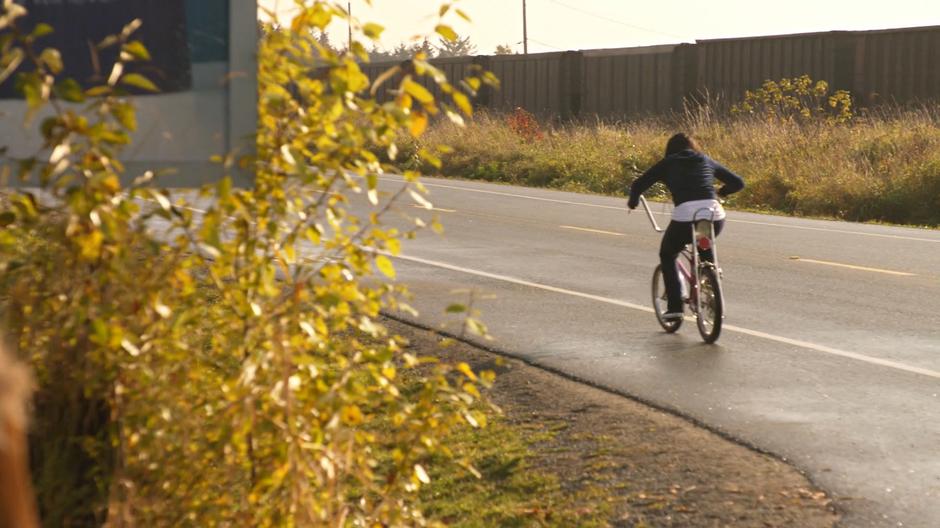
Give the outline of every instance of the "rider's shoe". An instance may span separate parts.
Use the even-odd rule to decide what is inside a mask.
[[[663,320],[675,320],[682,319],[684,315],[682,312],[668,312],[662,315]]]

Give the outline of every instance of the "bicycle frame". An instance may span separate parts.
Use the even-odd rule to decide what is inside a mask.
[[[698,294],[701,279],[700,272],[700,251],[703,245],[702,238],[707,239],[708,247],[712,252],[714,268],[719,271],[718,256],[714,223],[715,211],[709,208],[703,208],[695,211],[691,225],[691,237],[692,243],[687,245],[680,254],[690,263],[691,271],[687,270],[685,266],[681,261],[677,260],[677,270],[689,284],[689,297],[690,305],[696,314],[701,313],[701,300]],[[655,231],[660,233],[665,231],[658,224],[645,197],[641,195],[640,199],[649,220]],[[708,234],[700,233],[696,228],[699,222],[708,222]],[[720,294],[724,303],[723,290],[719,289]]]

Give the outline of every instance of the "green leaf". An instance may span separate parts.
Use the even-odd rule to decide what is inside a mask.
[[[396,272],[392,263],[390,259],[383,255],[378,255],[375,260],[375,264],[379,271],[388,278],[393,279],[396,277]]]
[[[362,30],[366,37],[375,40],[380,38],[382,33],[385,28],[379,24],[373,23],[368,23],[363,26]]]
[[[128,131],[136,131],[137,127],[137,122],[136,113],[133,106],[128,103],[119,103],[112,106],[111,111],[112,114],[119,123]]]
[[[145,45],[141,41],[135,40],[122,45],[122,51],[126,53],[135,59],[143,61],[151,61],[151,56]]]
[[[131,73],[122,77],[121,82],[124,84],[152,92],[158,92],[159,88],[152,82],[143,75],[135,73]]]
[[[453,314],[459,313],[463,313],[467,311],[467,307],[462,304],[456,303],[450,305],[446,308],[446,312]]]
[[[61,122],[60,117],[54,116],[44,119],[40,126],[40,130],[42,135],[44,139],[49,140],[53,135],[57,128]]]
[[[98,97],[109,94],[112,89],[110,86],[99,86],[88,89],[86,92],[86,96],[91,97]]]
[[[101,129],[97,135],[97,139],[103,142],[116,145],[127,145],[131,143],[130,137],[124,131],[113,131],[105,129]]]
[[[42,81],[35,73],[17,74],[16,88],[24,97],[30,110],[34,110],[42,106],[45,101],[43,96]]]
[[[85,101],[85,94],[81,86],[74,79],[68,78],[60,82],[56,85],[54,90],[57,97],[63,100],[74,103],[80,103]]]
[[[54,48],[46,48],[41,52],[39,60],[47,66],[53,75],[58,75],[64,68],[64,66],[60,52]]]
[[[37,39],[48,35],[53,33],[54,29],[51,25],[44,23],[38,23],[35,27],[31,34],[34,39]]]
[[[227,176],[221,179],[217,185],[217,189],[218,195],[221,200],[227,200],[231,197],[232,185],[232,181],[231,177]]]

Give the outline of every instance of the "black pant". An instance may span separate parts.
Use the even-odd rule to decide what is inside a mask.
[[[692,222],[683,222],[671,221],[665,232],[661,243],[660,256],[664,286],[667,294],[668,312],[683,312],[682,292],[676,262],[677,257],[684,246],[692,242]],[[711,249],[704,251],[700,251],[700,257],[712,263],[714,259]],[[719,235],[724,225],[724,220],[718,220],[714,222],[715,236]]]

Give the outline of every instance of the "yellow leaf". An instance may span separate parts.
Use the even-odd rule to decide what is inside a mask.
[[[394,280],[396,276],[396,272],[392,263],[390,259],[383,255],[378,255],[375,260],[375,264],[379,271],[384,275]]]
[[[482,396],[476,386],[470,383],[466,383],[463,387],[465,392],[474,396],[479,399]]]
[[[395,256],[399,255],[401,248],[401,244],[399,240],[393,238],[385,241],[385,247],[388,252]]]
[[[447,40],[451,42],[455,42],[458,38],[457,33],[448,25],[441,24],[436,26],[435,31],[440,35]]]
[[[354,426],[360,424],[363,420],[363,416],[361,410],[356,405],[347,405],[342,409],[341,416],[342,421],[347,425]]]
[[[460,92],[455,91],[452,95],[453,99],[455,103],[460,109],[465,114],[469,116],[473,114],[473,109],[468,97],[464,94]]]
[[[433,104],[434,100],[434,96],[423,86],[410,79],[406,79],[403,83],[403,88],[405,92],[409,94],[423,104]]]
[[[426,131],[429,120],[427,114],[420,112],[416,112],[411,116],[410,125],[410,132],[413,137],[418,138]]]
[[[102,234],[99,230],[95,230],[85,235],[83,235],[76,238],[79,248],[81,257],[86,260],[93,260],[98,258],[104,238]]]
[[[477,377],[470,367],[467,363],[462,362],[457,365],[457,369],[472,381],[476,381]]]

